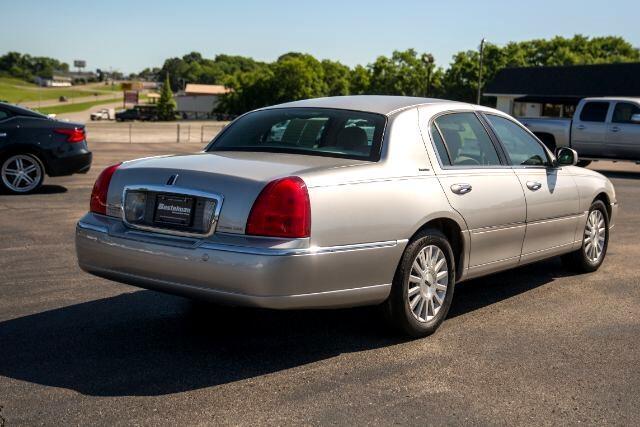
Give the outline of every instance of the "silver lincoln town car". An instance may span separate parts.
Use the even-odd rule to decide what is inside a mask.
[[[458,282],[560,255],[566,266],[574,271],[593,272],[603,263],[617,210],[616,194],[610,180],[593,171],[576,167],[577,152],[564,147],[553,153],[515,119],[497,110],[469,104],[434,99],[384,96],[348,96],[297,101],[249,112],[231,123],[200,153],[137,159],[108,167],[99,175],[92,192],[89,212],[76,224],[77,255],[81,269],[98,276],[141,287],[233,305],[282,309],[344,307],[381,304],[390,319],[407,335],[424,336],[434,332],[446,316]]]

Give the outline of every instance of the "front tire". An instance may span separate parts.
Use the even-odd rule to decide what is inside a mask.
[[[586,167],[592,163],[592,161],[590,160],[580,160],[577,162],[577,166],[582,167]]]
[[[15,154],[5,157],[1,160],[0,173],[0,184],[5,191],[11,194],[26,194],[31,193],[38,189],[42,184],[45,172],[42,162],[34,155],[25,153],[23,154]]]
[[[599,200],[595,200],[592,204],[588,213],[587,218],[583,233],[581,248],[562,257],[562,261],[565,267],[572,271],[586,273],[596,271],[601,265],[605,258],[608,246],[609,236],[609,217],[604,203]]]
[[[438,230],[432,229],[426,229],[410,242],[405,250],[395,275],[390,296],[384,306],[387,316],[396,328],[412,337],[424,337],[434,333],[446,317],[453,297],[455,281],[455,265],[452,248],[445,235]]]

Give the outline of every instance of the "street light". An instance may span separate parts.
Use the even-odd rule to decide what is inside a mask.
[[[478,77],[477,98],[476,102],[478,105],[480,104],[481,94],[482,77],[483,61],[484,45],[487,39],[483,38],[482,38],[479,49],[479,70]]]

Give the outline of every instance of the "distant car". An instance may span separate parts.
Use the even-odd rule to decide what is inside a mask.
[[[115,118],[115,111],[113,108],[107,109],[109,108],[104,108],[90,114],[90,118],[92,121],[109,120],[114,120]]]
[[[606,97],[608,98],[585,98],[580,101],[572,119],[546,118],[523,118],[519,120],[552,150],[561,147],[569,147],[578,151],[580,155],[579,166],[587,166],[592,160],[603,159],[634,161],[640,163],[640,98]]]
[[[157,107],[149,105],[138,105],[133,108],[117,112],[115,116],[116,121],[131,121],[135,120],[144,121],[154,121],[158,119],[157,114]]]
[[[597,172],[574,166],[578,157],[573,149],[562,147],[555,155],[517,121],[498,110],[463,103],[410,97],[358,96],[314,99],[273,106],[245,114],[221,131],[204,151],[196,154],[145,158],[110,166],[98,177],[90,199],[90,211],[78,223],[76,231],[77,255],[81,269],[102,277],[146,288],[230,304],[282,309],[343,307],[382,303],[390,318],[408,335],[421,336],[433,333],[446,316],[457,282],[561,255],[567,268],[583,272],[596,271],[603,262],[617,210],[616,192],[608,179]]]
[[[5,103],[0,103],[0,188],[10,193],[23,194],[32,192],[41,186],[45,175],[54,176],[70,175],[76,173],[86,173],[91,167],[92,153],[88,150],[84,125],[75,123],[58,121],[33,111]]]

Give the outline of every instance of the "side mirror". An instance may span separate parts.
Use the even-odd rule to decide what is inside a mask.
[[[630,119],[632,123],[640,124],[640,114],[633,114]]]
[[[577,164],[578,160],[578,153],[574,150],[570,148],[566,147],[561,147],[556,150],[556,166],[573,166]]]

